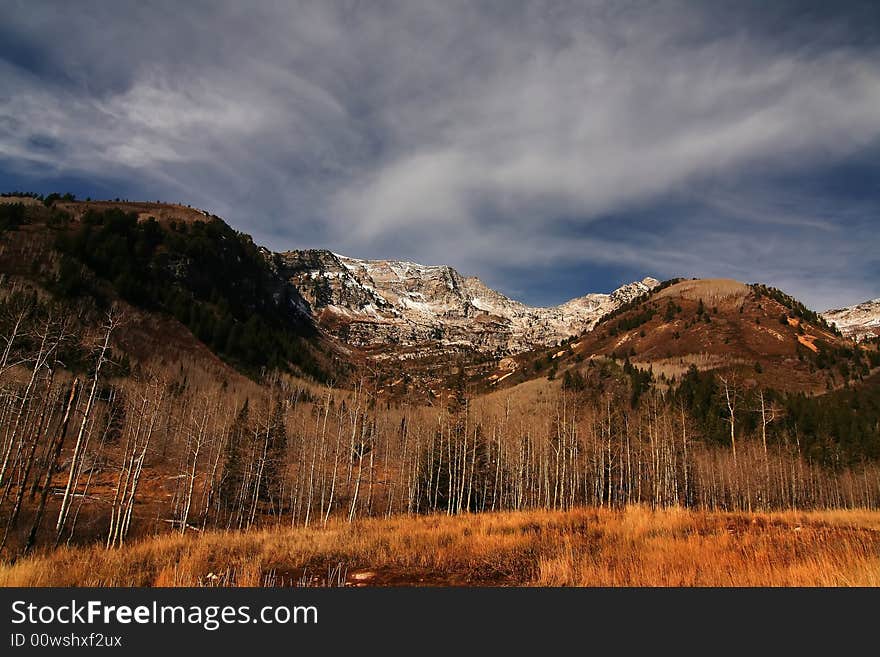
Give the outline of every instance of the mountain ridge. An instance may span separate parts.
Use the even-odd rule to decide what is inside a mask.
[[[606,361],[623,361],[633,379],[634,391],[647,387],[646,380],[664,385],[685,378],[691,370],[714,371],[745,388],[763,387],[815,396],[853,384],[875,374],[880,362],[875,348],[868,344],[856,345],[814,312],[775,288],[727,279],[673,279],[602,318],[594,328],[562,346],[522,353],[500,362],[494,370],[479,373],[479,380],[488,387],[509,387],[540,376],[579,382],[589,380],[592,387],[602,387],[601,377],[595,381],[596,365]]]
[[[373,260],[350,257],[324,248],[272,252],[215,216],[194,208],[153,203],[56,201],[21,204],[5,197],[0,207],[9,225],[0,259],[3,273],[31,280],[62,296],[111,300],[110,291],[149,313],[158,310],[176,319],[220,358],[250,375],[274,367],[322,379],[340,379],[361,368],[415,390],[441,390],[466,379],[481,385],[506,386],[570,366],[567,349],[573,358],[626,357],[680,375],[692,360],[703,369],[734,362],[754,368],[758,360],[771,378],[811,392],[829,388],[851,378],[841,371],[830,374],[828,363],[848,361],[854,345],[841,343],[822,317],[776,289],[724,280],[675,279],[661,283],[649,276],[606,293],[589,293],[554,306],[529,306],[487,286],[479,277],[463,275],[451,265],[424,265],[406,260]],[[797,382],[783,374],[798,370]],[[856,362],[849,370],[862,371]]]
[[[821,314],[828,322],[833,324],[846,336],[858,341],[880,336],[880,297],[862,302],[851,306],[826,310]]]
[[[449,265],[428,265],[402,260],[371,260],[350,257],[324,249],[288,250],[279,254],[282,264],[280,273],[300,289],[319,321],[335,335],[358,346],[393,344],[408,347],[430,341],[471,348],[477,351],[507,355],[539,346],[548,346],[590,329],[606,313],[655,287],[660,282],[650,277],[624,285],[609,293],[589,293],[555,306],[529,306],[489,287],[476,276],[465,276]]]

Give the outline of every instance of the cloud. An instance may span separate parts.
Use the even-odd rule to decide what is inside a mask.
[[[647,25],[632,26],[631,43],[610,47],[604,35],[578,31],[564,50],[551,50],[553,44],[532,44],[530,58],[515,57],[509,66],[494,65],[489,76],[478,70],[480,92],[466,98],[435,99],[425,111],[428,124],[438,124],[431,114],[456,118],[435,130],[425,129],[355,187],[341,190],[338,207],[342,216],[358,220],[359,234],[367,238],[419,222],[457,227],[480,219],[478,210],[488,204],[520,221],[536,207],[547,213],[582,214],[586,219],[716,176],[749,166],[799,167],[810,160],[847,156],[880,136],[880,65],[860,53],[836,51],[801,60],[786,54],[768,58],[736,41],[723,40],[695,48],[679,48],[655,40],[642,41]],[[462,72],[462,85],[469,86],[467,70]]]
[[[213,210],[275,248],[323,246],[358,255],[448,262],[491,279],[506,267],[575,267],[588,261],[645,273],[723,271],[790,282],[805,279],[797,253],[816,252],[815,264],[837,261],[833,286],[861,291],[877,262],[865,254],[878,245],[873,235],[839,229],[878,209],[877,197],[862,201],[853,220],[844,196],[808,198],[802,191],[767,182],[784,174],[796,177],[865,157],[880,143],[880,44],[871,5],[812,14],[798,4],[778,3],[757,13],[747,7],[680,3],[331,3],[257,4],[144,2],[124,14],[99,3],[48,4],[13,3],[0,38],[0,174],[17,181],[66,176],[118,181],[149,198],[180,200]],[[778,244],[776,262],[765,251],[768,244]]]

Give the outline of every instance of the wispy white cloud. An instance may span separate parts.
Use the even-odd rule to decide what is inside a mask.
[[[803,253],[811,253],[813,267],[838,265],[832,286],[867,289],[865,267],[839,266],[843,258],[863,258],[878,242],[869,234],[855,244],[842,208],[826,203],[821,209],[795,194],[754,183],[772,174],[802,172],[856,156],[880,141],[880,48],[875,34],[852,40],[858,24],[843,14],[821,25],[800,22],[797,4],[787,18],[695,3],[402,3],[186,4],[148,2],[122,16],[103,5],[14,3],[0,34],[8,37],[0,55],[0,157],[23,175],[32,172],[135,180],[146,193],[205,206],[278,248],[325,245],[351,254],[401,256],[452,263],[479,274],[505,267],[606,262],[652,272],[731,273],[750,279],[766,276],[797,284]],[[689,200],[689,211],[674,215],[644,211],[674,198]],[[628,216],[635,211],[647,218],[636,225]],[[832,295],[812,293],[815,304]]]

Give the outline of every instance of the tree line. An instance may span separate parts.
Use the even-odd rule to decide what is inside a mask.
[[[260,524],[318,526],[337,516],[352,521],[360,517],[404,513],[456,513],[595,505],[612,507],[635,504],[745,510],[824,507],[877,507],[880,503],[880,468],[877,464],[877,399],[852,390],[819,398],[810,412],[768,390],[745,390],[734,378],[693,371],[673,391],[644,386],[631,365],[616,380],[612,365],[606,365],[609,383],[599,387],[583,376],[581,390],[552,386],[531,400],[504,393],[471,399],[465,389],[452,391],[434,406],[386,399],[368,375],[346,390],[302,382],[276,372],[244,394],[214,382],[194,383],[178,371],[122,370],[113,342],[124,320],[113,305],[88,332],[73,324],[69,313],[10,294],[0,306],[0,530],[7,555],[72,541],[100,540],[111,549],[134,535],[160,531],[199,532],[207,528],[245,529]],[[832,439],[824,427],[844,423],[844,415],[856,425],[864,444],[837,445],[828,455],[813,442]],[[68,353],[77,353],[84,366],[72,372],[63,360]],[[631,382],[639,381],[640,393],[633,397]],[[829,408],[840,403],[839,418]]]

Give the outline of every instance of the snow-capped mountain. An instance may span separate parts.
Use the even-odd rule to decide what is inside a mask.
[[[850,307],[828,310],[821,314],[828,322],[836,325],[845,336],[858,340],[880,335],[880,297]]]
[[[489,288],[476,277],[465,277],[449,265],[429,266],[403,261],[369,260],[355,259],[323,250],[305,250],[280,253],[280,274],[292,282],[311,305],[315,315],[326,329],[345,341],[358,346],[383,345],[412,346],[431,341],[471,348],[484,352],[507,354],[552,344],[593,327],[601,316],[653,288],[659,282],[651,277],[628,284],[609,294],[589,294],[554,307],[530,307]]]

